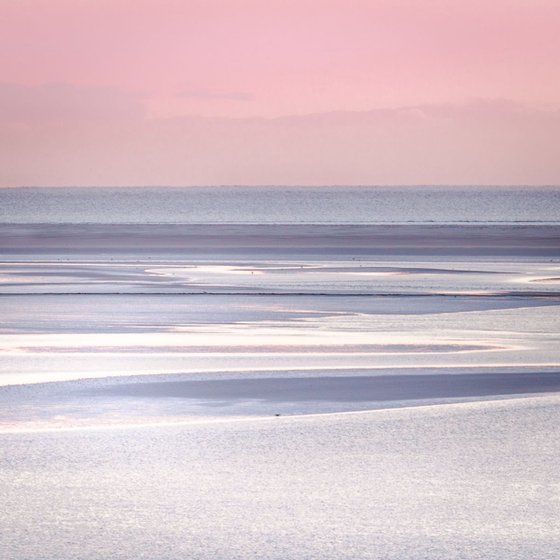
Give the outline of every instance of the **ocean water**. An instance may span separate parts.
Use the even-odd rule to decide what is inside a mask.
[[[125,188],[0,188],[0,223],[97,223],[242,224],[365,224],[388,223],[493,223],[504,224],[560,223],[560,187],[364,187],[285,187]]]

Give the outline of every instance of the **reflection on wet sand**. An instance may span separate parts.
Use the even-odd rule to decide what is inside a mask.
[[[8,410],[17,410],[17,385],[34,384],[39,395],[45,383],[104,378],[123,379],[132,376],[204,375],[211,385],[213,376],[236,375],[246,380],[222,385],[232,391],[260,376],[294,376],[303,379],[312,372],[321,372],[325,384],[316,387],[317,395],[332,382],[327,380],[351,371],[375,377],[378,385],[384,375],[400,380],[402,396],[416,390],[404,373],[453,377],[436,383],[458,383],[461,374],[465,384],[479,385],[479,393],[453,389],[452,398],[539,392],[544,378],[560,366],[558,350],[560,294],[555,281],[560,267],[555,260],[560,238],[557,226],[427,226],[200,225],[51,225],[1,225],[0,298],[3,313],[0,328],[0,385],[7,387],[0,400],[13,403]],[[371,396],[363,378],[349,376],[347,390],[341,385],[328,391],[333,403],[345,392],[354,395],[346,406],[361,408]],[[104,407],[130,418],[130,402],[119,392],[107,393]],[[299,381],[290,381],[292,400],[298,403]],[[149,408],[143,408],[136,421],[150,422]],[[163,381],[161,396],[180,389]],[[87,415],[88,399],[81,400],[76,413]],[[495,377],[503,369],[522,378]],[[244,413],[255,414],[257,410],[244,405]],[[432,400],[442,397],[433,386]],[[204,413],[204,405],[197,404],[197,413]],[[176,409],[169,416],[183,417]],[[230,405],[219,412],[227,415]],[[427,376],[423,386],[431,386]]]

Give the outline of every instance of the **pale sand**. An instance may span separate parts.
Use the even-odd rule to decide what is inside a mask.
[[[285,417],[234,422],[96,430],[74,430],[0,435],[0,465],[2,469],[1,556],[7,559],[45,560],[107,559],[286,560],[336,559],[341,560],[477,560],[557,560],[560,547],[560,478],[558,466],[560,443],[560,399],[557,395],[534,398],[318,416]]]

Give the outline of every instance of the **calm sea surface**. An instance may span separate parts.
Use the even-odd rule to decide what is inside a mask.
[[[126,188],[18,188],[0,189],[0,223],[171,223],[202,224],[207,223],[246,224],[313,224],[441,223],[560,223],[560,187],[358,187],[284,187]]]

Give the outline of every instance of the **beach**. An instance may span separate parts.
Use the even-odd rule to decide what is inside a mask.
[[[2,546],[15,558],[191,558],[204,559],[281,558],[435,558],[460,559],[475,557],[554,560],[560,545],[558,515],[558,429],[560,402],[557,396],[350,413],[108,429],[66,430],[2,435]]]
[[[373,225],[1,224],[0,430],[4,507],[2,522],[12,557],[90,558],[117,557],[261,558],[265,546],[268,558],[468,558],[553,558],[559,526],[556,424],[560,418],[559,227],[552,225]],[[102,535],[95,532],[95,519],[112,518]]]

